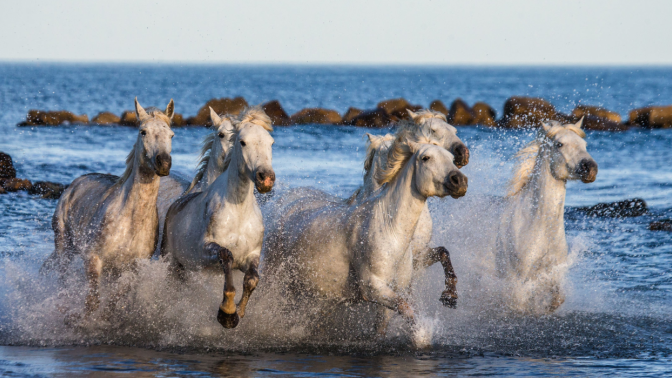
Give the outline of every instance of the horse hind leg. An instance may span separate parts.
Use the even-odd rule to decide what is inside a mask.
[[[445,307],[456,308],[458,296],[457,289],[457,277],[454,271],[450,257],[449,250],[442,246],[431,249],[428,255],[429,264],[426,266],[430,266],[437,262],[440,262],[444,270],[445,282],[445,288],[440,297],[440,301]]]
[[[245,274],[244,279],[243,294],[239,302],[237,307],[240,318],[244,318],[247,304],[252,293],[255,289],[259,281],[258,266],[258,259],[251,263]]]
[[[226,248],[222,247],[215,243],[208,243],[205,247],[208,253],[218,257],[224,273],[225,279],[223,294],[223,299],[219,307],[217,318],[218,322],[225,328],[229,329],[237,326],[240,318],[237,312],[235,302],[235,288],[233,284],[233,274],[232,269],[233,257],[231,251]]]

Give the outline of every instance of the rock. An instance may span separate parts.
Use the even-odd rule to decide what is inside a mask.
[[[510,98],[505,102],[503,116],[498,122],[499,127],[510,128],[538,127],[544,122],[555,119],[556,111],[552,104],[540,98],[521,97],[515,96]]]
[[[490,126],[496,126],[496,110],[486,103],[482,102],[477,102],[472,108],[474,115],[474,120],[473,124],[477,125]]]
[[[178,113],[174,113],[173,115],[172,122],[172,127],[181,127],[186,125],[185,119],[184,119],[183,115]]]
[[[361,109],[350,107],[343,116],[342,124],[347,125],[351,125],[353,120],[354,119],[358,116],[362,114],[363,112]]]
[[[624,131],[628,129],[628,125],[622,123],[618,123],[605,118],[603,118],[591,115],[586,115],[583,120],[583,124],[582,128],[585,130],[610,131]],[[573,120],[575,123],[579,119]]]
[[[449,113],[447,117],[448,123],[454,126],[464,126],[473,124],[475,117],[473,110],[461,99],[459,98],[455,100],[451,105]]]
[[[672,127],[672,105],[668,106],[653,106],[635,109],[629,112],[629,125],[637,125],[650,128],[668,128]]]
[[[416,111],[421,110],[423,106],[417,105],[412,105],[406,100],[402,98],[397,98],[383,101],[377,104],[377,107],[385,110],[392,120],[392,121],[396,121],[402,119],[410,119],[407,110]]]
[[[134,110],[125,110],[121,115],[119,123],[120,125],[136,127],[138,122],[137,121],[137,116]]]
[[[3,179],[1,184],[4,189],[8,192],[14,192],[24,190],[29,190],[33,187],[30,181],[26,179],[14,178],[9,178],[7,179]]]
[[[441,100],[436,100],[432,101],[429,107],[430,110],[434,111],[439,112],[447,116],[449,114],[449,110]]]
[[[359,127],[365,127],[380,128],[389,126],[392,122],[392,118],[390,116],[385,110],[381,108],[377,108],[377,109],[365,111],[360,114],[353,119],[350,123],[351,125]]]
[[[26,120],[17,126],[57,126],[65,123],[74,124],[78,123],[85,124],[89,123],[89,119],[87,115],[76,115],[68,111],[52,111],[30,110],[26,116]]]
[[[635,217],[643,215],[649,210],[646,203],[643,199],[637,198],[610,203],[600,203],[596,205],[587,207],[580,207],[575,210],[584,213],[589,216],[596,217],[610,217],[614,218],[627,217]]]
[[[66,188],[66,186],[62,184],[43,181],[40,181],[33,183],[32,188],[28,189],[28,193],[34,195],[39,195],[43,198],[48,199],[58,199],[62,194]]]
[[[196,116],[187,119],[185,124],[192,125],[211,126],[210,113],[210,106],[217,114],[238,115],[249,106],[246,100],[241,97],[236,97],[232,99],[230,98],[210,99],[204,106],[200,108]]]
[[[614,123],[621,123],[621,116],[617,113],[606,109],[601,107],[585,105],[578,105],[572,112],[572,116],[578,120],[582,117],[587,116],[592,116],[608,120]]]
[[[342,119],[339,113],[334,110],[319,108],[308,108],[300,111],[292,115],[290,118],[292,124],[341,124]]]
[[[110,112],[99,112],[91,121],[91,123],[94,124],[100,125],[119,124],[120,122],[120,117]]]
[[[654,221],[649,224],[649,230],[654,231],[668,231],[668,232],[672,231],[672,220],[668,219],[664,219],[659,221]]]
[[[668,128],[672,127],[672,106],[656,106],[651,108],[649,115],[649,127],[656,128]]]
[[[278,126],[288,126],[290,123],[290,118],[278,100],[272,100],[262,105],[262,107],[265,112],[271,119],[273,125]]]
[[[13,165],[12,157],[6,153],[0,152],[0,179],[7,179],[16,177],[16,171]]]

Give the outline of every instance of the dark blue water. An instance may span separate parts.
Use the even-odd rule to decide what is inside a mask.
[[[465,295],[457,311],[437,307],[441,286],[440,269],[430,268],[415,301],[432,336],[432,349],[414,352],[402,336],[381,343],[362,341],[335,343],[311,342],[298,327],[277,327],[272,306],[261,285],[250,303],[251,315],[234,331],[223,331],[212,317],[221,285],[217,279],[192,277],[189,295],[166,287],[165,268],[157,260],[143,266],[136,277],[129,277],[135,288],[126,313],[110,321],[79,329],[66,326],[57,306],[82,304],[82,290],[70,290],[66,298],[59,297],[54,280],[38,277],[37,268],[54,247],[50,223],[56,201],[15,193],[0,196],[0,343],[11,346],[0,347],[0,372],[41,375],[98,375],[126,372],[150,375],[318,375],[385,376],[438,375],[601,376],[607,374],[659,376],[672,373],[672,233],[647,231],[649,221],[672,216],[672,131],[635,129],[622,133],[587,133],[588,149],[601,168],[594,184],[569,183],[567,197],[567,235],[575,261],[568,274],[568,300],[555,315],[540,318],[501,316],[496,309],[480,307],[477,295]],[[0,65],[0,150],[13,156],[20,177],[66,183],[87,172],[121,173],[137,131],[119,127],[64,126],[53,128],[16,128],[28,109],[65,109],[93,116],[100,111],[120,112],[131,108],[136,95],[144,106],[163,106],[173,97],[178,112],[192,116],[209,98],[242,95],[252,104],[278,99],[290,114],[305,107],[323,106],[343,112],[350,106],[370,108],[385,98],[402,97],[426,107],[435,98],[447,104],[459,96],[469,102],[486,101],[500,113],[505,99],[513,95],[541,96],[551,101],[560,111],[569,112],[578,103],[606,106],[626,118],[629,108],[672,103],[672,69],[558,68],[407,68],[172,66]],[[274,164],[280,187],[311,185],[345,197],[361,182],[365,130],[348,127],[304,126],[275,129]],[[460,127],[459,135],[471,147],[473,160],[464,170],[470,180],[469,194],[502,194],[511,168],[510,156],[532,138],[532,132]],[[634,197],[644,198],[652,209],[647,216],[625,219],[586,218],[571,208]],[[174,170],[192,174],[204,128],[177,129],[173,144]],[[443,242],[440,225],[445,213],[433,213],[437,228],[434,241]],[[455,265],[458,275],[478,274],[465,266]],[[441,209],[444,202],[434,200],[432,209]],[[464,283],[458,289],[465,293],[471,289]]]

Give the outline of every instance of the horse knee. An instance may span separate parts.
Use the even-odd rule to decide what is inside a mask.
[[[258,285],[259,279],[259,275],[255,268],[253,271],[252,269],[245,275],[244,282],[244,289],[246,290],[253,291],[256,287]]]

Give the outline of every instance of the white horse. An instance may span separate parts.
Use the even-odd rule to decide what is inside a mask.
[[[205,136],[202,145],[197,166],[197,172],[191,183],[177,174],[173,173],[161,178],[157,202],[159,217],[159,244],[162,239],[165,217],[170,205],[182,195],[201,191],[215,181],[224,170],[226,158],[232,146],[233,126],[233,117],[225,115],[220,116],[210,107],[210,115],[212,123],[212,132]]]
[[[212,269],[222,266],[225,277],[224,297],[219,309],[217,319],[224,328],[233,328],[244,315],[247,303],[259,280],[258,267],[264,232],[262,215],[254,194],[255,185],[260,194],[271,190],[276,178],[271,164],[273,139],[269,133],[272,129],[270,118],[257,106],[246,111],[234,122],[233,145],[224,162],[224,172],[202,191],[183,196],[171,205],[167,213],[161,250],[161,255],[169,258],[174,268],[179,271],[185,269],[193,270]],[[242,296],[237,309],[234,301],[235,291],[231,269],[238,269],[245,273]]]
[[[456,307],[458,297],[457,290],[457,277],[453,268],[448,250],[442,246],[433,248],[429,246],[433,230],[433,223],[429,209],[426,205],[419,219],[417,227],[409,247],[413,257],[414,267],[418,269],[425,269],[439,261],[444,269],[445,283],[445,288],[440,297],[440,301],[447,307]],[[404,132],[418,136],[427,135],[432,142],[451,152],[455,157],[455,164],[459,169],[468,164],[470,154],[468,149],[456,134],[458,129],[447,123],[446,118],[442,113],[427,110],[423,110],[416,113],[409,111],[412,121],[401,121],[397,134]],[[394,139],[393,135],[389,135],[379,137],[368,134],[369,142],[364,168],[365,172],[363,186],[358,189],[349,200],[353,203],[358,203],[369,197],[381,187],[374,178],[380,168],[386,166],[388,151]]]
[[[514,176],[509,185],[509,192],[503,205],[503,212],[498,225],[498,230],[494,248],[497,273],[510,284],[508,302],[512,308],[524,313],[549,313],[555,311],[564,301],[561,283],[563,276],[561,267],[565,265],[568,253],[564,224],[564,208],[566,192],[566,181],[579,180],[587,184],[596,180],[598,166],[586,149],[585,134],[581,128],[583,118],[575,124],[563,125],[555,121],[541,125],[537,138],[516,154],[519,161]]]
[[[136,114],[140,124],[136,142],[126,161],[126,169],[121,177],[96,173],[83,175],[72,182],[60,198],[53,216],[52,225],[55,235],[55,250],[45,263],[44,268],[57,267],[63,277],[73,256],[78,253],[84,259],[90,288],[86,300],[87,314],[96,310],[100,304],[98,292],[101,274],[108,273],[118,274],[123,270],[133,266],[136,259],[150,258],[155,249],[158,239],[158,215],[156,206],[160,177],[168,175],[171,167],[171,140],[174,134],[170,127],[172,117],[174,113],[174,104],[171,99],[164,113],[155,108],[142,109],[136,98],[135,103]]]
[[[272,220],[264,255],[264,275],[274,274],[288,283],[289,294],[300,299],[315,300],[324,305],[336,305],[363,301],[375,303],[398,312],[410,322],[414,322],[413,310],[407,298],[412,272],[412,259],[408,247],[428,197],[450,195],[456,198],[466,194],[468,180],[453,163],[453,154],[435,145],[417,143],[407,139],[405,133],[397,137],[391,148],[386,166],[379,170],[376,179],[380,185],[385,184],[378,193],[357,204],[351,204],[339,199],[329,199],[329,195],[311,195],[319,192],[309,191],[307,196],[300,199],[302,188],[292,190],[278,202],[277,219]],[[432,142],[427,138],[415,138],[424,143]]]

